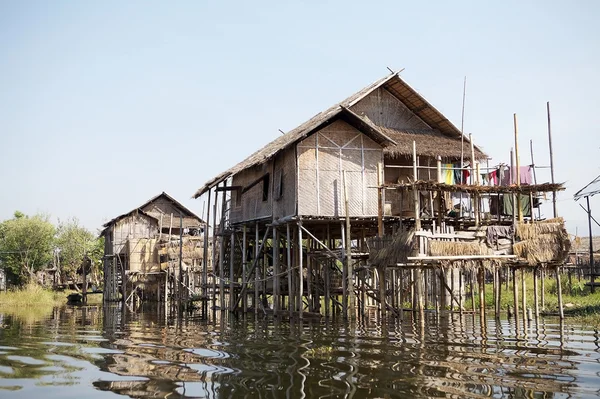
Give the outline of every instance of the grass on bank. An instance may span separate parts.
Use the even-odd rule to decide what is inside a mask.
[[[6,291],[7,292],[0,292],[0,309],[19,307],[60,306],[66,304],[68,295],[77,292],[73,290],[57,291],[45,288],[35,283],[30,283],[23,287]],[[87,303],[102,303],[102,294],[87,295]]]
[[[567,274],[561,274],[561,283],[563,308],[565,316],[574,318],[582,323],[594,326],[600,326],[600,288],[596,288],[595,293],[591,293],[591,287],[584,285],[588,280],[579,280],[573,275],[570,283]],[[556,279],[552,276],[544,278],[544,303],[542,303],[542,278],[538,279],[538,304],[541,314],[558,314],[558,292]],[[514,308],[513,284],[512,279],[508,285],[504,281],[501,287],[501,310],[506,311],[509,307]],[[533,274],[528,272],[524,273],[526,290],[526,306],[533,310],[535,306],[534,299],[534,287]],[[494,309],[494,295],[493,284],[489,283],[485,288],[485,304],[487,309]],[[522,312],[522,296],[521,273],[517,272],[518,303]],[[479,309],[478,292],[475,291],[475,307]],[[470,296],[467,294],[465,306],[471,308]]]

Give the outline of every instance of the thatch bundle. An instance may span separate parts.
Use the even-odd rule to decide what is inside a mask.
[[[383,266],[394,265],[407,262],[407,257],[413,256],[415,251],[414,230],[410,230],[408,231],[401,231],[390,237],[375,237],[368,240],[369,252],[369,263],[374,266]]]
[[[526,259],[530,265],[536,265],[541,263],[558,262],[563,262],[568,255],[571,245],[571,243],[562,218],[556,218],[530,224],[518,223],[516,227],[516,238],[523,240],[513,245],[513,251],[519,258]]]
[[[559,233],[564,230],[564,218],[555,218],[533,223],[517,223],[516,228],[516,238],[520,240],[528,240],[537,237],[542,234],[550,234]]]
[[[465,241],[445,241],[431,240],[428,242],[429,246],[429,256],[451,256],[474,255],[493,255],[493,250],[483,243],[479,242]]]

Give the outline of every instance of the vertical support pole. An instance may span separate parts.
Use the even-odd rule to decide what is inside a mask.
[[[377,166],[378,192],[378,236],[383,238],[384,232],[384,226],[383,222],[384,212],[383,183],[384,185],[383,171],[383,167],[382,162],[378,162]],[[347,188],[346,175],[346,171],[344,171],[344,183],[345,191]],[[347,203],[347,192],[345,195],[345,199],[346,205]],[[347,205],[346,206],[346,214],[347,212]]]
[[[299,306],[298,308],[299,314],[299,318],[302,319],[303,317],[303,287],[304,283],[303,272],[303,235],[301,226],[302,226],[301,220],[298,224],[298,251],[299,255],[298,259],[299,273],[299,285],[298,302]]]
[[[533,273],[534,295],[534,304],[535,316],[536,324],[539,318],[539,314],[538,293],[539,290],[538,283],[539,266],[535,266]]]
[[[525,269],[521,268],[521,278],[522,300],[522,307],[524,326],[525,330],[527,330],[528,320],[527,307],[526,286],[525,273]]]
[[[341,225],[341,232],[343,256],[344,261],[342,267],[342,310],[343,318],[346,319],[348,318],[348,272],[347,251],[348,253],[347,243],[345,231],[343,222]]]
[[[420,209],[419,197],[419,193],[417,190],[416,185],[413,185],[414,213],[415,211],[415,230],[417,231],[421,230]],[[416,147],[416,143],[417,142],[413,141],[413,178],[415,183],[417,182],[418,178],[417,162]],[[420,268],[419,271],[420,274]]]
[[[519,305],[518,296],[517,277],[516,270],[513,266],[512,270],[513,296],[514,314],[516,325],[517,333],[518,335],[520,327],[519,314]]]
[[[202,300],[203,308],[203,312],[206,317],[206,309],[208,301],[207,277],[208,275],[208,250],[209,228],[211,197],[210,188],[207,193],[208,199],[207,211],[205,227],[204,234],[203,263],[202,278],[202,291],[203,302]],[[213,235],[214,233],[214,224],[213,226]],[[165,298],[166,301],[166,295]]]
[[[591,293],[595,293],[595,277],[596,271],[594,259],[593,237],[592,232],[592,223],[591,225],[592,217],[589,196],[586,196],[587,211],[588,215],[589,239],[589,256],[590,272],[591,280],[590,278],[591,283],[590,290],[591,288]]]
[[[274,225],[273,230],[272,248],[273,250],[273,270],[274,274],[273,283],[273,305],[274,315],[277,315],[281,307],[280,304],[280,242],[279,230]]]
[[[514,115],[513,113],[514,123],[515,149],[515,159],[516,175],[515,173],[516,179],[516,185],[520,187],[520,163],[518,141],[518,136],[517,117],[516,112]],[[518,194],[516,204],[518,214],[518,218],[519,222],[523,222],[523,213],[521,207],[521,196],[522,195]],[[515,204],[513,204],[513,214],[514,210]]]
[[[561,320],[565,319],[564,318],[563,304],[562,293],[561,281],[559,269],[559,266],[556,266],[555,269],[556,282],[557,286],[558,299],[559,315]]]
[[[291,316],[293,309],[293,303],[292,294],[293,290],[292,285],[292,266],[291,249],[292,243],[291,239],[290,224],[286,222],[286,248],[287,252],[286,255],[287,269],[288,291],[288,310]]]
[[[552,142],[551,126],[550,107],[549,102],[547,102],[547,109],[548,129],[548,133],[549,151],[550,159],[551,181],[554,185],[555,182],[554,173],[554,162]],[[558,215],[557,211],[556,198],[556,191],[553,191],[553,216],[555,219]]]
[[[256,262],[254,281],[254,298],[253,305],[255,314],[258,314],[259,302],[259,287],[258,287],[260,275],[260,268],[259,264],[260,260],[258,259],[260,255],[259,248],[259,225],[256,221],[255,228],[255,235],[254,252],[255,250],[254,259],[255,264]]]
[[[354,280],[354,275],[352,267],[351,228],[349,204],[349,200],[348,185],[346,171],[343,172],[344,184],[344,199],[345,207],[346,247],[347,281],[346,283],[348,299],[348,307],[350,310],[350,317],[353,321],[355,318],[355,303]]]
[[[217,235],[218,237],[217,228],[217,216],[218,192],[215,187],[214,193],[215,195],[213,209],[213,236],[212,259],[212,276],[211,280],[212,298],[212,302],[213,316],[216,309],[216,269],[217,245]]]
[[[235,295],[234,286],[234,271],[235,249],[235,230],[232,228],[230,239],[230,243],[229,272],[229,305],[230,311],[233,311],[236,304],[237,303]]]
[[[331,284],[330,279],[330,270],[331,266],[330,264],[331,260],[326,260],[324,265],[325,295],[325,317],[329,317],[330,313],[331,300],[330,299],[330,288]],[[331,225],[327,224],[326,238],[325,243],[330,247],[330,226]]]
[[[480,314],[483,319],[485,316],[485,269],[482,264],[479,268],[478,272],[479,276],[478,280],[480,281],[478,283],[479,287],[479,296]]]
[[[247,245],[248,241],[247,232],[247,226],[245,223],[242,228],[242,235],[243,233],[242,240],[242,287],[246,288],[248,279],[247,272],[247,252],[248,248]],[[248,305],[247,296],[247,292],[244,288],[240,291],[240,295],[243,295],[241,299],[242,301],[242,311],[245,315],[247,312]]]
[[[186,293],[183,285],[183,264],[182,260],[183,256],[183,218],[182,213],[180,213],[179,242],[179,274],[177,283],[178,287],[177,291],[178,293],[179,309],[185,302]]]

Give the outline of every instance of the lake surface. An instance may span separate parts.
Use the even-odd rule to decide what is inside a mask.
[[[512,321],[488,319],[482,323],[477,315],[427,316],[425,323],[368,321],[351,324],[340,321],[284,321],[256,319],[253,313],[244,319],[236,319],[228,314],[207,320],[193,315],[183,319],[166,318],[163,313],[148,309],[136,311],[91,305],[82,307],[65,307],[34,316],[0,314],[0,398],[100,398],[127,395],[133,397],[313,398],[478,397],[552,398],[593,397],[600,396],[600,334],[597,330],[568,321],[561,327],[558,319],[546,318],[517,335]]]

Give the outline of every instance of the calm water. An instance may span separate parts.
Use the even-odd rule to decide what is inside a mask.
[[[492,318],[482,325],[478,316],[428,318],[424,326],[407,321],[383,326],[375,322],[351,324],[340,322],[310,321],[299,322],[255,320],[253,315],[242,321],[227,317],[208,321],[193,317],[178,321],[149,310],[134,312],[96,306],[58,308],[46,315],[24,316],[0,315],[0,398],[86,398],[128,396],[135,397],[335,398],[340,397],[372,398],[413,397],[519,397],[532,398],[595,397],[600,395],[600,336],[598,330],[567,323],[561,328],[556,319],[545,319],[538,329],[530,326],[527,335],[515,333],[514,326],[506,319],[497,324]]]

